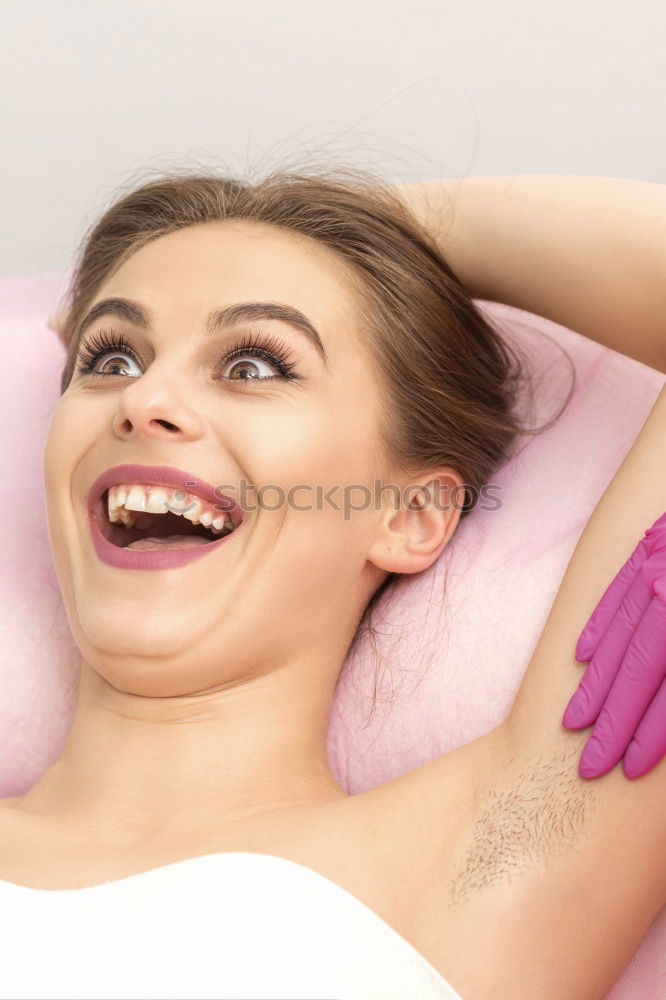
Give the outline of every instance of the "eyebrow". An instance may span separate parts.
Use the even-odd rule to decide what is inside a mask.
[[[315,347],[322,357],[325,367],[328,367],[328,359],[321,339],[316,329],[306,316],[294,307],[282,303],[272,302],[245,302],[214,309],[208,314],[204,326],[204,335],[211,336],[225,329],[246,322],[261,320],[280,320],[289,324],[303,334]],[[145,331],[151,330],[151,320],[148,312],[136,302],[120,297],[112,297],[101,300],[93,306],[82,321],[79,330],[79,339],[90,326],[102,316],[115,316]]]

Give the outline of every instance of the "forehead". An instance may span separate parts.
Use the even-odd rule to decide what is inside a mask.
[[[114,295],[124,295],[142,301],[159,316],[197,317],[214,307],[237,301],[272,300],[284,302],[304,312],[318,329],[341,323],[354,324],[361,308],[359,279],[349,264],[331,249],[311,238],[271,225],[240,220],[224,220],[185,228],[154,240],[134,253],[98,290],[96,299]]]

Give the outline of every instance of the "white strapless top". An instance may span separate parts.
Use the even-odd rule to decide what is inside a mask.
[[[251,1000],[463,1000],[422,954],[358,898],[314,870],[284,858],[252,852],[227,852],[191,858],[114,881],[80,889],[51,890],[35,889],[0,880],[0,998],[151,1000]]]

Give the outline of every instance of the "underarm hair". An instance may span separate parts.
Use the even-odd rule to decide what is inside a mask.
[[[553,753],[541,752],[531,760],[517,776],[510,777],[512,757],[508,762],[506,786],[489,789],[481,799],[479,816],[474,824],[469,843],[451,881],[450,908],[455,909],[470,899],[471,895],[504,881],[512,882],[512,875],[520,875],[546,866],[555,856],[572,853],[581,837],[585,837],[589,820],[597,810],[598,793],[593,782],[583,782],[577,773],[578,760],[583,745],[589,736],[589,731],[585,731],[580,739]]]

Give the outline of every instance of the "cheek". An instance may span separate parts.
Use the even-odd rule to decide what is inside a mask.
[[[73,457],[74,450],[72,446],[76,438],[76,427],[72,412],[72,407],[62,398],[54,410],[48,428],[43,451],[43,461],[44,479],[47,505],[55,498],[56,491],[62,487]]]
[[[292,410],[268,415],[251,429],[246,427],[245,448],[239,447],[238,454],[249,478],[258,485],[273,484],[287,490],[300,484],[309,485],[320,484],[328,488],[338,484],[370,483],[373,475],[374,457],[374,441],[371,437],[370,421],[367,414],[360,415],[358,421],[348,405],[347,410],[314,406],[306,410]],[[300,495],[306,497],[307,491],[303,490]]]
[[[316,413],[281,414],[266,422],[263,433],[257,425],[245,439],[245,449],[241,448],[243,475],[256,485],[257,491],[248,493],[246,499],[258,513],[269,538],[275,532],[279,533],[280,573],[286,563],[295,567],[293,580],[309,586],[330,586],[331,565],[344,564],[346,573],[356,573],[363,564],[368,535],[374,523],[373,456],[367,427],[357,428],[356,433],[337,414],[320,411]]]
[[[89,412],[85,412],[74,400],[63,397],[53,411],[45,439],[42,458],[45,501],[49,520],[55,535],[59,534],[59,525],[61,521],[68,523],[72,515],[72,504],[79,505],[83,497],[83,484],[77,490],[75,476],[76,467],[88,446],[88,438],[96,424]]]

